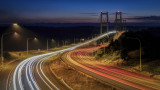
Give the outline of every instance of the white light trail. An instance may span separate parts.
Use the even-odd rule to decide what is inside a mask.
[[[24,81],[27,81],[28,85],[31,90],[40,90],[40,89],[33,75],[33,66],[34,68],[36,64],[36,68],[39,75],[44,83],[46,83],[46,84],[51,90],[51,86],[49,86],[45,80],[46,79],[51,85],[57,89],[59,88],[57,87],[53,84],[55,82],[51,82],[44,73],[42,69],[42,62],[48,58],[52,56],[54,56],[58,54],[64,53],[64,52],[72,50],[85,45],[90,43],[94,41],[96,41],[108,35],[116,33],[116,31],[111,31],[113,32],[109,32],[99,36],[90,40],[75,46],[65,49],[44,54],[35,56],[24,60],[20,63],[19,63],[14,72],[13,77],[13,86],[14,90],[24,90],[25,85],[23,80],[21,80],[25,78],[28,79]],[[40,69],[40,71],[39,72],[38,70],[38,66],[41,66],[39,67]],[[22,72],[26,74],[23,74],[25,76],[22,76]],[[42,75],[40,75],[40,72],[41,70]],[[37,64],[41,63],[40,64],[40,65]],[[44,78],[42,76],[43,74]],[[24,71],[25,69],[25,72]]]

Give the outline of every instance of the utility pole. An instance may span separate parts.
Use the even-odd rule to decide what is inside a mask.
[[[109,17],[108,12],[102,13],[104,12],[101,12],[100,17],[100,35],[101,35],[103,30],[103,26],[106,26],[107,30],[108,33],[109,27],[108,23],[109,25],[108,19],[109,21]],[[106,17],[103,17],[104,16]],[[106,18],[106,19],[105,20],[105,18]]]

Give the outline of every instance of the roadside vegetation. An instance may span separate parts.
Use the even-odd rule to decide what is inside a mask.
[[[62,80],[62,78],[65,82],[66,83],[74,90],[109,90],[113,89],[109,86],[98,81],[99,80],[94,79],[91,77],[85,74],[78,71],[77,71],[61,61],[60,65],[59,63],[59,59],[54,59],[56,60],[53,60],[51,65],[50,67],[53,73],[55,73],[56,77],[57,75],[60,80]]]
[[[102,62],[104,62],[111,65],[132,71],[145,74],[156,77],[160,75],[160,63],[159,65],[160,59],[160,43],[158,43],[160,40],[160,32],[156,30],[159,30],[159,28],[148,28],[148,30],[144,30],[140,31],[132,32],[131,31],[123,33],[119,38],[114,40],[113,37],[110,41],[110,42],[109,46],[100,49],[94,52],[94,57],[98,59]],[[140,44],[141,42],[142,52],[142,71],[144,72],[139,72],[140,54]],[[140,42],[138,40],[139,38]],[[152,33],[155,32],[157,33]]]

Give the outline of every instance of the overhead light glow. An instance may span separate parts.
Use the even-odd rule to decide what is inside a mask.
[[[14,26],[18,26],[18,24],[17,23],[13,23]]]

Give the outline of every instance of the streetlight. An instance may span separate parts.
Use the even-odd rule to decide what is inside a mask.
[[[30,40],[32,39],[37,40],[36,36],[35,38],[27,38],[27,57],[28,55],[29,44],[28,46],[29,43],[29,39]]]
[[[14,29],[19,30],[22,28],[17,24],[19,23],[14,23],[12,24]]]
[[[51,39],[51,41],[54,48],[56,45],[56,41],[53,39]]]
[[[57,47],[59,47],[59,41],[57,41]]]
[[[76,41],[75,37],[74,36],[74,45]]]
[[[2,34],[1,39],[1,56],[2,66],[3,64],[4,59],[3,54],[3,37],[9,34],[15,33],[16,34],[18,33],[16,32],[9,32],[11,33],[6,33]]]
[[[48,38],[47,40],[47,53],[48,51]]]
[[[65,43],[62,39],[62,41],[64,47]]]
[[[13,23],[13,26],[18,26],[18,24],[17,23]]]
[[[142,71],[142,66],[141,53],[141,42],[139,38],[136,38],[128,37],[126,38],[130,39],[128,38],[138,40],[140,49],[140,71]]]
[[[47,46],[47,52],[49,48],[48,40],[49,41],[49,39],[48,39],[47,38],[47,42],[46,46],[47,44],[46,48]],[[56,40],[52,39],[51,38],[51,42],[54,42]]]

